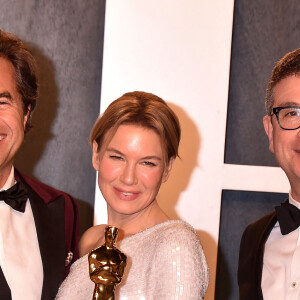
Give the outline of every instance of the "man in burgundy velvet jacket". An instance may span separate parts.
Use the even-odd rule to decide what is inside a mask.
[[[16,299],[45,300],[53,300],[61,283],[68,272],[72,262],[78,258],[78,216],[77,207],[72,197],[65,193],[54,189],[38,181],[23,175],[13,166],[14,158],[24,139],[24,133],[30,129],[31,116],[35,106],[38,94],[37,78],[34,59],[29,51],[18,37],[0,30],[0,300]]]

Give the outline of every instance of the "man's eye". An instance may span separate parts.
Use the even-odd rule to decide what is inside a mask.
[[[292,111],[288,114],[291,116],[297,116],[299,114],[295,111]]]
[[[11,95],[8,93],[0,93],[0,105],[5,105],[10,103],[12,99]]]
[[[283,116],[288,118],[293,117],[299,117],[300,113],[299,110],[293,110],[286,112],[287,113]]]

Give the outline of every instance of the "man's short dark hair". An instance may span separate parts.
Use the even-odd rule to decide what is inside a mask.
[[[38,96],[38,87],[36,65],[35,60],[31,53],[21,40],[15,35],[11,33],[5,32],[0,29],[0,57],[7,59],[13,66],[15,72],[16,86],[18,91],[22,98],[23,105],[24,115],[27,114],[29,108],[29,114],[27,122],[25,128],[25,133],[31,128],[30,124],[33,110],[34,110]]]
[[[300,76],[300,48],[295,50],[286,54],[282,59],[278,61],[275,67],[272,72],[268,85],[266,92],[265,105],[267,114],[271,116],[274,102],[273,92],[276,85],[283,79],[290,76]]]

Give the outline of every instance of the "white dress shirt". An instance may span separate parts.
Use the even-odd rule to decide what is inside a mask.
[[[43,280],[43,269],[34,218],[29,200],[27,200],[26,205],[25,212],[23,213],[16,211],[9,206],[4,201],[0,201],[0,264],[4,275],[11,291],[12,300],[41,300]],[[11,172],[5,184],[0,190],[7,190],[15,184],[14,173],[14,167]]]
[[[280,229],[279,224],[277,221],[265,245],[265,249],[263,261],[262,281],[261,284],[264,300],[300,300],[300,243],[299,228],[285,235],[282,235]],[[292,198],[291,193],[289,195],[289,202],[300,209],[300,204]]]

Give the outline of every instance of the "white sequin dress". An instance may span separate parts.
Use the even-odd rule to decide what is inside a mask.
[[[121,251],[127,255],[127,264],[122,281],[119,285],[116,286],[115,295],[115,300],[139,300],[158,299],[162,300],[181,299],[203,299],[205,293],[207,288],[209,279],[207,263],[197,234],[191,226],[185,222],[177,220],[171,220],[156,225],[141,232],[122,240],[116,245]],[[62,284],[56,297],[56,300],[88,300],[92,299],[94,284],[89,277],[88,256],[86,255],[76,261],[72,266],[69,275]]]

